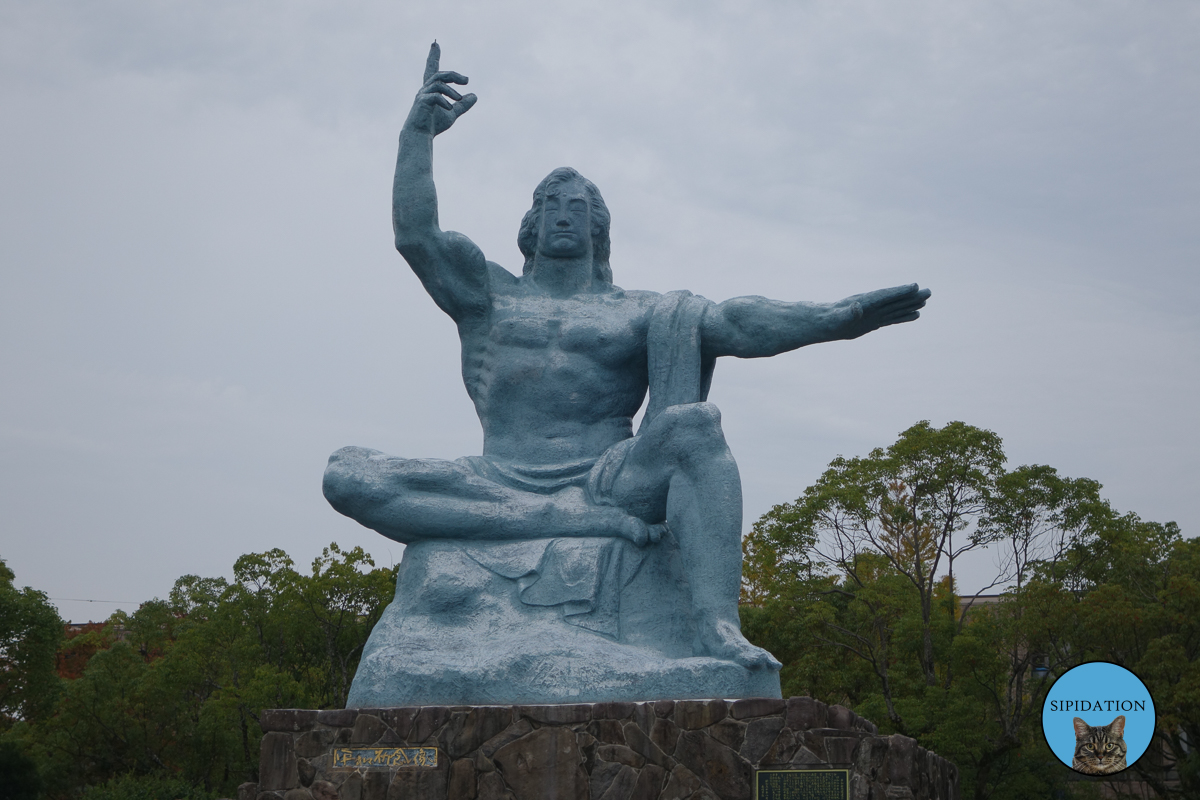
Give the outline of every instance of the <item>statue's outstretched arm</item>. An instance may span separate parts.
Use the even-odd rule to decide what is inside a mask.
[[[474,94],[461,95],[451,84],[465,85],[469,80],[457,72],[439,70],[440,48],[435,42],[431,47],[426,66],[424,81],[401,132],[393,192],[393,220],[396,246],[437,304],[457,321],[486,306],[487,278],[486,260],[478,247],[461,233],[441,231],[438,221],[437,198],[432,173],[432,138],[451,127],[458,118],[473,106],[477,99]]]
[[[731,356],[750,358],[771,356],[814,343],[855,338],[885,326],[916,320],[931,292],[913,284],[851,296],[838,302],[829,304],[778,301],[756,296],[734,298],[709,308],[702,323],[702,348],[706,356]]]

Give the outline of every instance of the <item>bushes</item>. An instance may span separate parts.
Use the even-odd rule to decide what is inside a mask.
[[[342,707],[368,634],[394,592],[395,569],[377,569],[361,547],[346,552],[331,544],[305,574],[280,550],[242,556],[233,566],[234,579],[180,577],[166,600],[150,600],[132,614],[118,613],[101,629],[71,639],[70,674],[60,679],[53,675],[54,654],[39,652],[38,669],[49,665],[51,681],[40,673],[20,683],[12,708],[41,710],[38,715],[11,716],[0,734],[22,745],[21,756],[37,765],[48,798],[76,798],[85,786],[87,800],[209,798],[216,792],[232,797],[240,783],[257,780],[261,709],[284,707]],[[62,624],[55,614],[54,635],[61,637]]]
[[[80,796],[80,800],[214,800],[217,795],[197,787],[185,780],[179,778],[149,775],[126,775],[108,780],[104,784],[85,788]]]

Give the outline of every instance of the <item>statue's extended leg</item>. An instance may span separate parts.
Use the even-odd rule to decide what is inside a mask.
[[[649,534],[646,524],[619,508],[606,508],[587,504],[582,488],[569,487],[551,495],[517,490],[483,478],[461,462],[396,458],[367,448],[347,447],[332,454],[325,473],[323,488],[326,497],[335,510],[392,539],[406,543],[429,539],[493,540],[544,538],[555,536],[621,536],[643,545]]]
[[[639,434],[613,485],[612,500],[651,524],[665,519],[678,540],[702,642],[709,654],[738,661],[748,667],[780,666],[768,652],[751,644],[741,635],[738,611],[742,560],[741,537],[742,498],[739,472],[720,429],[720,412],[710,402],[674,406],[665,410]]]

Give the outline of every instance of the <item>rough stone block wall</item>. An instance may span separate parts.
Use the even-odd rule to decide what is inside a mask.
[[[259,786],[245,785],[238,800],[542,800],[549,798],[573,800],[752,800],[755,768],[842,768],[850,770],[850,797],[856,800],[959,800],[957,767],[904,736],[879,736],[876,726],[846,708],[798,696],[788,700],[758,699],[530,706],[425,707],[330,710],[265,710]],[[335,747],[436,747],[436,766],[352,769],[332,766]]]

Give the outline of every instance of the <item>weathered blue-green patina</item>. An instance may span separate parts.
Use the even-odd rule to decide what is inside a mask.
[[[627,291],[614,285],[609,264],[609,213],[597,188],[571,168],[556,169],[538,186],[517,238],[526,263],[519,277],[494,264],[463,234],[440,230],[432,171],[432,142],[477,101],[453,88],[468,79],[439,68],[439,48],[432,46],[423,83],[402,131],[394,187],[395,244],[439,307],[456,322],[461,340],[464,381],[484,429],[484,454],[451,461],[401,458],[354,446],[333,454],[325,474],[324,493],[336,510],[407,546],[400,569],[396,596],[370,637],[350,693],[350,706],[519,703],[780,696],[777,660],[741,636],[737,607],[741,574],[741,489],[738,471],[722,434],[719,411],[705,400],[717,357],[767,357],[809,344],[857,337],[884,326],[916,319],[930,292],[912,285],[870,292],[827,305],[741,297],[717,304],[686,292]],[[647,411],[635,436],[631,420],[649,395]]]

